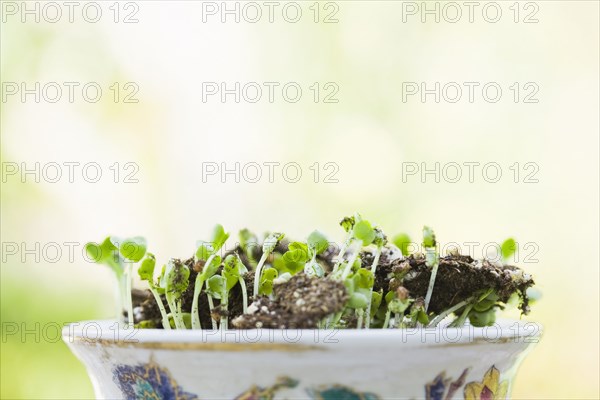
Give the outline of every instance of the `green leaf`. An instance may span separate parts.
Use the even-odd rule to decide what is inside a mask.
[[[272,293],[273,285],[273,281],[278,275],[278,271],[273,268],[268,268],[263,271],[261,276],[259,293],[262,294],[269,295]]]
[[[100,244],[92,242],[86,244],[85,249],[87,256],[96,263],[106,265],[111,268],[118,278],[122,276],[124,271],[121,259],[117,248],[112,244],[110,236],[108,237]]]
[[[512,238],[507,238],[502,244],[500,250],[501,256],[503,260],[507,260],[515,253],[517,249],[517,245],[514,239]]]
[[[223,285],[225,281],[220,275],[215,275],[208,279],[208,291],[211,296],[220,300],[223,287]]]
[[[229,233],[226,233],[222,225],[218,224],[213,228],[212,240],[213,246],[213,251],[217,251],[222,247],[229,237]]]
[[[217,271],[221,264],[221,257],[217,255],[215,255],[212,259],[209,265],[205,264],[203,268],[201,273],[205,281],[211,278]]]
[[[154,255],[150,253],[147,253],[140,266],[138,269],[138,273],[142,281],[147,281],[151,284],[153,284],[153,278],[156,261]]]
[[[361,268],[352,276],[354,283],[355,288],[360,288],[369,289],[373,287],[374,283],[374,277],[373,273],[369,270]]]
[[[469,319],[472,325],[476,327],[481,327],[490,326],[494,324],[496,319],[495,309],[492,308],[484,312],[471,311],[469,314]]]
[[[163,279],[161,279],[161,285],[165,288],[167,292],[174,294],[176,298],[180,297],[182,293],[186,290],[189,284],[189,278],[190,272],[187,266],[180,261],[171,259],[168,263],[164,271]]]
[[[423,231],[423,246],[426,248],[431,248],[436,246],[436,239],[434,231],[430,227],[426,226],[424,226]]]
[[[273,252],[280,240],[284,238],[284,234],[282,233],[275,232],[270,234],[265,238],[262,248],[263,248],[263,253],[269,253]]]
[[[366,308],[368,304],[368,300],[367,296],[363,293],[359,292],[355,292],[350,295],[350,299],[348,301],[347,307],[354,309],[362,309]]]
[[[234,287],[237,283],[239,279],[240,275],[240,269],[239,265],[241,262],[237,256],[230,254],[225,258],[224,262],[224,266],[222,276],[226,279],[227,283],[227,291]]]
[[[387,238],[385,234],[379,227],[375,227],[374,230],[375,234],[375,238],[373,240],[373,244],[374,244],[378,247],[382,247],[386,245],[388,241]]]
[[[330,246],[327,239],[320,231],[314,230],[309,236],[307,240],[308,246],[313,251],[319,254],[326,250]]]
[[[339,223],[346,232],[350,232],[353,228],[355,223],[355,218],[353,217],[346,217]]]
[[[400,250],[403,256],[407,257],[409,254],[409,246],[411,245],[411,241],[410,236],[404,233],[403,233],[396,235],[393,240],[394,245],[397,246]]]
[[[371,309],[371,315],[374,316],[377,312],[381,304],[382,300],[382,294],[378,292],[372,292]]]
[[[310,260],[305,264],[304,269],[305,273],[310,276],[323,277],[325,273],[325,272],[322,266],[315,260]]]
[[[196,253],[196,259],[202,261],[207,261],[210,256],[213,252],[213,248],[210,244],[205,242],[201,242],[198,246]]]
[[[361,240],[364,246],[371,244],[375,238],[376,235],[374,230],[369,222],[365,220],[362,220],[354,225],[354,237],[359,240]]]
[[[245,251],[249,248],[254,248],[258,246],[258,239],[256,235],[247,229],[243,229],[239,231],[239,233],[240,247]]]
[[[147,246],[146,239],[142,237],[138,236],[136,237],[128,238],[122,241],[118,250],[125,260],[136,263],[140,261],[144,256],[147,250]]]

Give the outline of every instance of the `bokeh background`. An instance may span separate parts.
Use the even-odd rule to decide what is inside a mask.
[[[217,221],[233,232],[247,226],[258,232],[277,228],[300,239],[317,226],[335,240],[343,238],[339,218],[358,210],[389,233],[407,232],[418,238],[423,223],[433,225],[441,242],[478,242],[471,255],[482,257],[483,245],[513,236],[522,244],[520,264],[533,274],[544,296],[528,318],[544,325],[545,337],[524,362],[514,388],[515,399],[599,399],[598,296],[599,7],[596,1],[541,1],[519,4],[519,23],[509,2],[499,2],[503,17],[496,23],[487,22],[478,7],[469,23],[466,6],[456,24],[429,16],[403,14],[403,2],[377,1],[320,2],[318,23],[314,21],[314,2],[298,2],[303,13],[299,23],[286,22],[278,7],[270,24],[266,12],[257,24],[203,14],[202,1],[141,1],[119,4],[118,23],[110,3],[101,3],[102,17],[96,24],[85,21],[77,7],[72,24],[64,7],[61,21],[25,19],[2,1],[1,72],[3,94],[1,114],[2,163],[1,218],[2,251],[1,282],[1,397],[15,399],[84,399],[94,395],[84,369],[59,339],[58,326],[73,321],[113,316],[113,276],[108,269],[85,262],[81,255],[82,243],[109,235],[144,235],[159,260],[191,254],[196,240],[204,238]],[[202,82],[281,82],[297,82],[304,91],[298,103],[287,103],[276,89],[274,102],[220,101],[217,95],[203,102]],[[460,82],[497,82],[504,91],[497,103],[486,102],[477,89],[472,104],[465,93],[458,103],[413,96],[403,103],[403,82]],[[287,183],[278,168],[271,183],[264,174],[259,183],[235,182],[233,175],[202,177],[203,162],[233,163],[297,162],[303,173],[298,183]],[[473,183],[464,176],[457,184],[417,175],[402,179],[403,162],[428,163],[499,163],[503,176],[497,183],[488,183],[477,169]],[[66,91],[56,103],[8,94],[10,82],[32,86],[52,82],[95,82],[104,89],[97,103],[85,102],[78,88],[71,104]],[[66,166],[58,183],[21,174],[22,167],[33,168],[37,161],[41,167],[53,162],[99,163],[103,176],[98,183],[87,183],[78,168],[69,183]],[[509,86],[534,82],[539,88],[535,103],[515,102]],[[336,103],[322,102],[327,82],[337,85]],[[122,102],[128,81],[137,87],[136,103]],[[524,183],[527,162],[537,164],[536,183]],[[325,182],[325,163],[336,164],[335,182]],[[321,100],[315,103],[309,86],[319,81]],[[125,176],[135,170],[124,163],[135,163],[137,183],[125,183]],[[521,173],[515,184],[512,164],[519,162]],[[121,91],[117,102],[110,87],[116,82]],[[120,178],[114,183],[114,163],[119,163]],[[320,176],[315,183],[313,164],[319,162]],[[333,11],[338,22],[322,22]],[[538,23],[522,22],[531,12]],[[9,174],[14,162],[20,169],[16,175]],[[69,257],[67,243],[73,243],[74,255]],[[129,15],[138,22],[122,22]]]

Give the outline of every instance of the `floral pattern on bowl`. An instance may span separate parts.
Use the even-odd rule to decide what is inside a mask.
[[[177,383],[166,368],[162,368],[151,360],[149,363],[134,366],[124,365],[118,365],[113,370],[113,379],[119,386],[125,399],[130,400],[199,400],[198,395],[187,392],[181,387]],[[500,371],[493,365],[485,374],[481,382],[475,381],[464,384],[471,368],[465,368],[458,378],[446,377],[446,372],[441,372],[430,382],[425,384],[425,399],[430,400],[450,400],[464,386],[463,396],[465,400],[504,400],[507,396],[509,381],[500,379]],[[316,400],[382,400],[380,396],[371,392],[360,392],[346,386],[336,384],[304,389],[309,399]],[[273,400],[280,390],[297,387],[300,381],[287,377],[279,377],[274,385],[263,387],[255,385],[234,398],[233,400]]]

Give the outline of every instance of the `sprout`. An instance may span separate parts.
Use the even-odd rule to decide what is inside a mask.
[[[140,266],[138,269],[138,273],[141,279],[148,282],[149,288],[154,297],[157,304],[159,308],[161,315],[163,328],[167,330],[170,329],[170,325],[169,321],[164,305],[160,296],[159,290],[161,290],[154,282],[154,271],[156,263],[154,255],[150,253],[147,253]]]
[[[278,271],[274,268],[266,268],[261,275],[260,286],[259,293],[267,295],[271,295],[273,290],[273,282],[278,276]]]
[[[288,245],[288,249],[274,264],[280,271],[289,272],[292,276],[303,270],[306,270],[305,265],[310,260],[308,247],[305,243],[299,242],[293,242]]]
[[[375,276],[378,263],[381,255],[381,251],[383,247],[387,244],[387,238],[383,231],[380,228],[376,227],[373,229],[374,233],[373,243],[377,246],[376,249],[372,265],[371,266],[371,273]],[[371,284],[370,291],[368,298],[369,302],[367,310],[371,311],[371,304],[373,291],[373,287]],[[366,330],[370,328],[370,313],[369,313],[366,320],[365,326]]]
[[[257,261],[254,256],[254,247],[258,245],[258,239],[256,235],[247,229],[243,229],[239,231],[240,247],[243,251],[252,267],[256,267]]]
[[[394,322],[395,326],[399,328],[402,327],[402,322],[405,312],[409,307],[414,300],[408,298],[408,291],[403,287],[398,287],[395,291],[391,291],[386,294],[385,298],[387,305],[387,310],[383,328],[387,328],[389,323],[391,313],[394,313]]]
[[[438,268],[439,264],[439,255],[437,252],[437,246],[435,234],[431,228],[426,225],[423,229],[423,244],[425,251],[426,265],[432,269],[424,306],[425,312],[427,312],[433,291]]]
[[[181,297],[183,293],[187,288],[189,284],[189,278],[190,272],[187,266],[178,260],[171,259],[165,267],[163,267],[160,283],[160,287],[164,290],[168,305],[176,327],[178,329],[186,329],[186,328],[181,309]]]
[[[231,284],[231,280],[236,276],[239,283],[242,291],[243,309],[243,313],[246,313],[248,306],[248,298],[246,284],[244,279],[244,275],[248,273],[248,270],[241,260],[237,254],[233,255],[230,254],[225,258],[224,263],[224,268],[223,273],[224,273],[229,285]],[[231,285],[232,288],[235,285]]]
[[[257,299],[260,292],[261,280],[261,273],[263,266],[266,261],[268,257],[275,249],[280,240],[285,236],[281,233],[272,233],[264,240],[262,248],[263,252],[255,271],[254,284],[254,298]]]
[[[513,238],[509,238],[504,241],[500,247],[500,256],[505,264],[516,251],[517,249],[517,245],[514,239]]]
[[[109,238],[116,249],[117,247],[120,255],[124,259],[125,265],[125,277],[126,291],[125,304],[127,312],[128,324],[132,328],[134,324],[132,294],[133,264],[139,262],[145,255],[147,247],[145,238],[138,236],[121,240],[116,237]]]
[[[222,225],[217,224],[213,230],[211,243],[200,243],[196,252],[196,263],[194,267],[197,273],[194,288],[194,294],[191,311],[192,317],[192,329],[201,329],[201,325],[199,311],[199,298],[203,284],[208,285],[208,280],[215,274],[221,263],[221,257],[217,255],[220,250],[229,237],[229,233],[226,233]],[[211,313],[214,307],[211,295],[208,293],[208,300]],[[216,323],[213,319],[213,328],[216,328]]]
[[[304,265],[304,270],[307,275],[320,277],[324,276],[325,272],[322,266],[316,261],[316,257],[328,248],[329,244],[326,238],[323,234],[316,230],[309,235],[307,240],[308,254],[310,260]]]
[[[125,278],[123,260],[120,258],[118,248],[114,246],[109,237],[108,237],[100,244],[92,242],[86,244],[85,248],[87,256],[96,263],[105,265],[111,268],[117,279],[117,308],[116,315],[119,322],[122,318],[122,313],[126,307],[126,280]]]
[[[393,240],[394,245],[398,247],[404,257],[408,257],[409,253],[408,249],[411,244],[412,243],[409,235],[402,233],[397,235],[396,235]]]

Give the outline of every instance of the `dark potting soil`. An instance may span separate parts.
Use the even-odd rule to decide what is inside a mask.
[[[243,314],[242,290],[239,284],[231,288],[227,314],[230,327],[241,329],[252,329],[260,326],[266,328],[314,328],[327,316],[343,310],[348,295],[343,283],[328,279],[310,277],[302,273],[295,275],[287,282],[274,285],[272,298],[264,297],[253,299],[254,270],[244,275],[251,312]],[[513,266],[496,264],[486,260],[477,261],[469,256],[450,255],[441,257],[429,310],[437,314],[483,290],[494,289],[500,301],[505,303],[514,292],[519,293],[522,300],[520,307],[524,314],[529,312],[526,289],[534,284],[533,280],[520,269]],[[425,297],[431,275],[431,268],[426,265],[424,255],[417,253],[403,259],[397,248],[386,248],[382,250],[375,276],[374,291],[385,294],[402,286],[408,290],[410,298]],[[145,320],[151,320],[157,327],[161,328],[161,317],[157,304],[149,291],[136,290],[133,297],[136,323]],[[212,318],[218,320],[224,313],[217,298],[213,300],[215,308],[211,317],[206,291],[202,290],[199,299],[199,311],[202,328],[212,328]],[[182,296],[182,310],[190,313],[193,300],[194,286],[197,273],[194,269],[194,258],[181,261],[190,268],[189,286]],[[338,251],[337,246],[331,246],[317,258],[327,272],[331,271]],[[375,254],[365,251],[360,254],[362,268],[370,268]],[[239,247],[237,251],[245,265],[250,266],[250,261]],[[259,248],[252,256],[255,260],[260,259],[261,253]],[[281,254],[287,250],[287,244],[277,249]],[[168,305],[163,295],[163,304]]]

